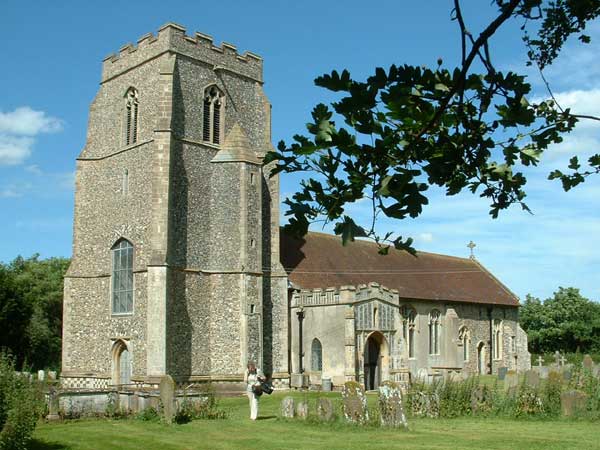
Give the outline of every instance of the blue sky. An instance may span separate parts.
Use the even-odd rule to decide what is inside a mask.
[[[171,20],[186,27],[190,35],[197,31],[212,35],[217,43],[225,41],[263,56],[265,63],[265,89],[273,105],[273,143],[303,131],[313,105],[332,98],[311,82],[318,74],[347,67],[356,78],[368,76],[375,67],[402,63],[433,65],[440,56],[448,66],[456,65],[459,57],[459,36],[456,24],[450,21],[451,0],[427,0],[420,2],[381,1],[377,2],[269,1],[170,2],[156,1],[101,2],[4,0],[0,20],[0,49],[3,56],[0,89],[0,261],[11,261],[16,255],[69,256],[71,252],[74,170],[76,157],[84,145],[89,105],[98,88],[102,58]],[[583,124],[562,143],[546,154],[540,167],[525,171],[529,179],[528,203],[534,212],[533,216],[514,208],[492,221],[485,202],[467,194],[450,198],[431,190],[430,205],[421,217],[400,222],[380,221],[379,228],[414,237],[418,249],[459,256],[468,256],[467,242],[476,241],[475,256],[521,298],[529,293],[545,299],[560,286],[578,286],[587,297],[600,300],[600,285],[597,274],[600,267],[600,176],[566,194],[557,182],[546,181],[548,171],[565,166],[571,154],[588,155],[598,151],[600,128],[597,124]],[[570,44],[547,74],[559,100],[579,113],[600,114],[600,26],[594,23],[590,30],[594,44],[584,47]],[[492,50],[496,67],[529,73],[535,99],[547,96],[538,75],[524,66],[524,52],[517,24],[510,25],[493,39]],[[494,12],[487,2],[472,0],[463,2],[467,25],[475,34]],[[293,193],[298,179],[286,176],[281,182],[282,197]],[[360,203],[351,209],[359,219],[365,212]]]

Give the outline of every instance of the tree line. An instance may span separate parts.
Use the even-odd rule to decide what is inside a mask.
[[[55,369],[60,366],[62,326],[63,278],[71,260],[57,257],[42,259],[36,254],[28,258],[18,257],[8,264],[0,263],[0,348],[6,350],[14,356],[17,368],[40,369]]]

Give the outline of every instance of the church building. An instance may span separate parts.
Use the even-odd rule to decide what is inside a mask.
[[[343,248],[339,238],[314,232],[299,240],[284,235],[279,228],[279,180],[261,160],[272,147],[270,131],[271,106],[264,93],[262,59],[250,51],[240,55],[232,44],[214,45],[211,37],[197,32],[189,37],[181,26],[169,22],[154,36],[151,32],[104,59],[100,87],[90,107],[87,141],[77,160],[72,262],[65,278],[61,384],[68,388],[103,388],[110,385],[155,386],[166,373],[180,383],[212,383],[223,389],[240,388],[247,361],[255,361],[278,387],[321,383],[329,377],[336,386],[347,380],[358,380],[370,390],[386,379],[430,378],[446,374],[492,373],[503,367],[522,370],[530,367],[526,336],[518,322],[518,299],[475,260],[419,252],[417,257],[395,251],[381,257],[372,244],[358,241]]]

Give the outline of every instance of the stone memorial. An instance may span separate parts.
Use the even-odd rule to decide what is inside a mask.
[[[362,424],[368,421],[368,413],[366,396],[364,391],[362,385],[354,381],[348,381],[344,383],[342,391],[343,413],[346,420],[350,422]]]
[[[407,420],[404,411],[400,387],[397,383],[390,381],[385,381],[379,388],[379,401],[381,425],[396,428],[408,428]]]
[[[48,414],[45,418],[49,421],[53,421],[60,420],[59,409],[59,396],[57,390],[51,387],[48,394]]]
[[[506,367],[499,367],[497,373],[497,377],[499,381],[503,381],[505,378],[508,371],[508,368]]]
[[[530,387],[534,388],[538,388],[540,384],[540,378],[539,373],[533,370],[527,370],[524,375],[525,375],[525,384]]]
[[[296,408],[296,414],[298,418],[302,419],[306,419],[308,416],[309,409],[308,404],[309,403],[305,401],[301,401],[297,403]]]
[[[317,412],[317,416],[321,421],[326,422],[332,421],[335,417],[334,416],[334,409],[333,404],[331,400],[327,398],[318,398],[317,401],[317,406],[316,410]]]
[[[504,381],[504,386],[505,390],[515,389],[518,385],[519,381],[517,372],[513,370],[509,370],[506,374]]]
[[[582,365],[584,369],[590,372],[592,372],[593,368],[594,368],[594,364],[593,360],[590,355],[585,355],[583,359]]]
[[[543,366],[539,367],[537,369],[540,379],[547,379],[549,375],[549,367]]]
[[[43,370],[38,370],[38,372],[37,377],[38,381],[44,381],[45,379],[45,371]]]
[[[175,412],[174,404],[175,384],[173,378],[169,375],[164,375],[161,379],[159,388],[164,420],[166,423],[171,424],[173,420]]]
[[[49,371],[47,375],[49,381],[55,381],[57,378],[57,372],[55,371]]]
[[[563,416],[567,417],[571,417],[575,415],[580,411],[584,411],[586,408],[588,397],[585,393],[580,391],[575,390],[572,390],[561,393],[561,408]]]
[[[291,397],[287,396],[282,400],[280,408],[281,416],[283,418],[294,418],[295,412],[295,406],[294,399]]]

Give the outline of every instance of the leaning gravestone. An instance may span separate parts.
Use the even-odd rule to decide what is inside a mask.
[[[353,381],[349,381],[344,384],[342,391],[343,412],[347,421],[362,424],[368,421],[368,413],[366,397],[365,393],[362,387],[358,382]]]
[[[508,370],[505,377],[504,384],[505,390],[515,389],[518,385],[519,379],[518,381],[518,376],[517,372],[513,370]]]
[[[166,423],[171,424],[173,420],[174,416],[174,404],[175,384],[173,379],[170,375],[166,375],[161,378],[160,385],[160,398],[162,403],[163,409],[163,413],[164,419]]]
[[[304,401],[299,401],[296,407],[296,414],[298,418],[302,419],[306,419],[308,416],[308,402]]]
[[[319,398],[317,401],[317,406],[316,410],[317,412],[317,416],[321,421],[326,422],[332,421],[334,418],[334,411],[333,404],[330,399],[326,398]]]
[[[408,428],[407,420],[404,411],[401,391],[399,385],[391,381],[385,381],[379,388],[379,401],[381,425],[396,428],[402,427],[404,428]]]
[[[539,387],[540,383],[540,379],[539,375],[536,371],[532,370],[527,370],[525,373],[525,384],[530,387],[535,388]]]
[[[282,418],[294,418],[295,412],[295,407],[294,400],[293,398],[288,396],[283,399],[281,403],[280,409]]]
[[[498,368],[497,377],[499,381],[503,381],[505,378],[508,371],[508,368],[506,367],[500,367]]]
[[[593,360],[590,355],[585,355],[582,363],[584,369],[590,372],[593,370],[594,364]]]
[[[562,414],[566,417],[571,417],[575,415],[579,412],[585,410],[587,404],[588,396],[583,392],[575,390],[567,391],[561,394],[561,406]]]

